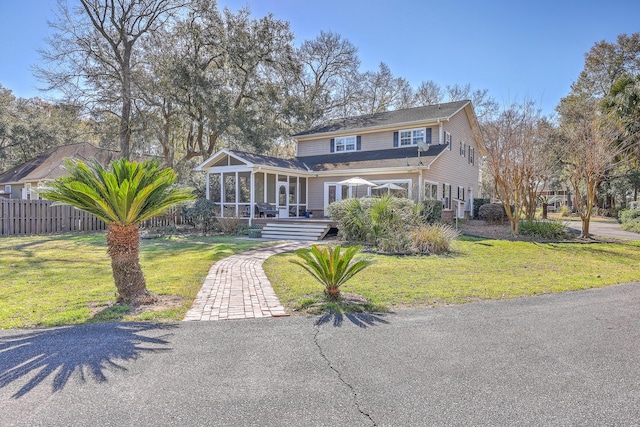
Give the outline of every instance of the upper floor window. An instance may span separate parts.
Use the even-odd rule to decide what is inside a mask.
[[[474,163],[474,148],[469,146],[468,149],[469,153],[468,158],[468,163],[473,165]]]
[[[400,142],[400,146],[416,145],[420,142],[425,142],[425,129],[423,128],[421,129],[417,129],[401,130],[399,133]]]
[[[444,144],[448,145],[449,151],[453,150],[452,149],[452,137],[451,133],[445,131],[444,134]]]
[[[356,151],[356,146],[357,136],[347,136],[345,137],[341,137],[335,138],[335,152]]]

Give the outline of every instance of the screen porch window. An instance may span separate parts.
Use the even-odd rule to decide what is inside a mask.
[[[335,138],[335,151],[337,152],[356,151],[356,144],[357,140],[356,136],[349,136],[343,137]]]

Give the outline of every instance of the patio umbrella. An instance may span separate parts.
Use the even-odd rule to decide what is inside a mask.
[[[373,187],[373,189],[387,189],[389,193],[390,191],[391,190],[405,190],[405,188],[395,184],[391,183],[386,183],[384,184]]]
[[[381,190],[386,189],[388,190],[387,194],[390,195],[391,190],[406,190],[405,188],[389,182],[389,183],[382,184],[372,188],[375,189]]]
[[[366,180],[359,177],[352,177],[354,178],[349,178],[349,179],[338,182],[338,184],[343,185],[350,186],[348,187],[355,186],[356,188],[356,198],[357,196],[357,187],[362,185],[363,186],[372,187],[376,186],[376,184]]]

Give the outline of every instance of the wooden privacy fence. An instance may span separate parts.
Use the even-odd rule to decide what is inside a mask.
[[[92,215],[72,207],[63,205],[53,206],[53,201],[43,200],[0,199],[0,236],[9,235],[26,235],[49,234],[72,232],[85,232],[105,230],[106,224]],[[174,209],[167,215],[153,218],[143,223],[142,227],[158,227],[171,226],[182,222],[178,209]]]

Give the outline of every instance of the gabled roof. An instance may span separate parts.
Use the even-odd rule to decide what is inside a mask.
[[[293,159],[285,159],[269,156],[228,149],[222,149],[210,157],[194,169],[198,171],[204,170],[222,159],[225,155],[230,156],[241,162],[245,163],[248,167],[257,166],[262,166],[303,171],[307,172],[309,170],[303,162]]]
[[[120,156],[120,152],[98,148],[88,143],[80,143],[57,147],[40,156],[34,158],[10,169],[0,175],[0,184],[8,184],[24,182],[46,181],[53,180],[65,174],[64,167],[66,158],[88,161],[92,159],[98,160],[101,164],[105,165]]]
[[[432,145],[425,151],[421,152],[419,159],[417,147],[413,146],[370,151],[356,151],[304,157],[300,157],[299,160],[305,163],[308,167],[314,171],[324,171],[375,168],[403,167],[410,166],[423,166],[428,167],[449,145]]]
[[[294,135],[294,138],[320,134],[333,133],[338,133],[348,131],[354,131],[372,128],[380,128],[413,123],[426,122],[434,122],[440,120],[447,120],[471,102],[468,100],[444,103],[412,108],[346,118],[337,120]]]

